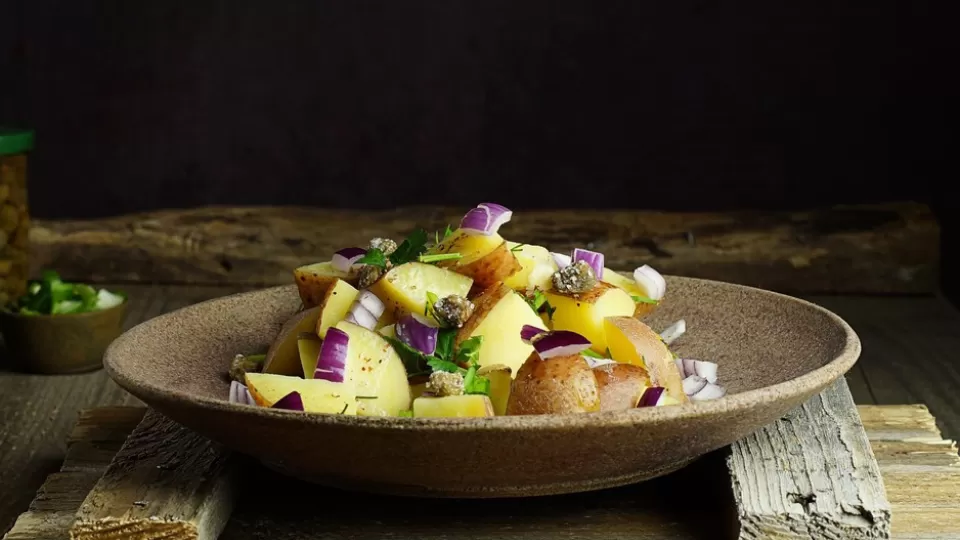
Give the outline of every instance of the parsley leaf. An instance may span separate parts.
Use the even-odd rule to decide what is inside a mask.
[[[425,252],[427,248],[428,235],[425,229],[418,228],[405,239],[389,257],[390,262],[394,265],[398,265],[417,260],[419,256]]]
[[[635,295],[630,295],[634,302],[638,303],[653,304],[657,304],[657,301],[647,297],[643,296]]]
[[[439,297],[434,293],[430,291],[426,291],[427,302],[425,303],[424,312],[424,317],[429,317],[439,299]],[[438,319],[434,314],[434,319],[437,320]]]
[[[517,252],[521,250],[523,246],[528,245],[524,243],[520,243],[522,244],[518,244],[511,248],[510,249],[511,252]]]
[[[453,230],[449,224],[448,224],[445,229],[442,239],[443,240],[444,240],[450,236],[453,232]]]
[[[454,348],[454,344],[457,332],[457,329],[441,329],[438,333],[437,345],[434,355],[441,359],[448,360],[452,360]]]
[[[554,320],[553,319],[553,315],[556,310],[556,308],[552,306],[552,305],[545,301],[543,306],[544,310],[547,314],[550,321]]]
[[[531,308],[532,308],[535,313],[541,313],[546,312],[550,321],[552,321],[553,315],[556,309],[548,302],[544,293],[540,290],[536,289],[532,296],[527,295],[523,297]]]
[[[428,361],[433,357],[428,357],[418,350],[395,338],[388,336],[382,336],[389,342],[400,357],[409,378],[420,375],[428,375],[431,371]]]
[[[477,375],[477,366],[474,365],[469,368],[464,376],[464,394],[478,394],[489,395],[490,389],[490,382],[487,378]]]
[[[456,361],[458,363],[467,363],[474,367],[478,363],[480,348],[483,341],[483,335],[479,335],[470,338],[462,342],[457,350]]]
[[[380,248],[371,248],[359,259],[354,264],[367,264],[378,267],[382,269],[385,269],[387,265],[387,260],[386,256]]]
[[[434,371],[443,371],[451,373],[462,373],[463,371],[456,363],[438,358],[432,357],[428,357],[427,363],[432,369]]]

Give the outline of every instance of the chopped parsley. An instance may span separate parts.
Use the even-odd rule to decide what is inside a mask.
[[[385,269],[387,265],[387,257],[380,248],[370,248],[363,256],[357,260],[355,264],[366,264]]]
[[[382,269],[387,269],[388,262],[395,266],[409,262],[416,261],[426,250],[426,244],[429,237],[423,228],[419,228],[412,233],[388,256],[379,248],[374,248],[368,249],[362,257],[357,260],[355,264],[366,264],[378,267]]]
[[[582,351],[581,352],[582,355],[594,358],[602,359],[606,358],[610,358],[597,353],[591,349],[587,349]]]
[[[528,245],[524,243],[520,243],[522,244],[518,244],[510,249],[511,252],[516,252],[521,251],[522,247],[526,245]]]
[[[102,289],[97,290],[90,285],[63,281],[56,271],[46,270],[41,273],[41,279],[29,282],[27,292],[6,308],[11,311],[26,315],[48,315],[85,313],[107,309],[123,303],[126,298],[125,293],[115,293]]]
[[[459,347],[455,347],[456,329],[443,329],[439,332],[436,351],[431,355],[426,355],[397,339],[387,336],[383,336],[394,348],[400,357],[403,363],[409,378],[419,376],[428,375],[435,371],[442,371],[452,373],[458,373],[464,376],[464,392],[468,394],[489,394],[489,380],[476,374],[479,367],[479,352],[483,340],[483,336],[475,336],[462,342]],[[461,364],[468,364],[468,368],[464,369]]]
[[[378,396],[356,396],[356,399],[363,399],[367,400],[372,399],[378,399]]]
[[[467,363],[473,365],[477,364],[479,359],[479,354],[483,339],[483,335],[478,335],[463,341],[457,351],[456,359],[457,363]]]
[[[556,310],[547,300],[545,295],[541,290],[536,289],[532,296],[528,295],[524,297],[528,304],[536,314],[547,313],[549,320],[552,321],[553,315]]]
[[[451,361],[433,357],[428,357],[427,364],[434,371],[444,371],[450,373],[461,373],[464,371],[457,364]]]
[[[427,302],[425,303],[424,310],[424,317],[430,317],[432,312],[436,309],[434,307],[437,303],[439,301],[439,297],[434,293],[430,291],[426,291]],[[434,313],[433,315],[433,319],[439,321],[439,317]]]
[[[418,259],[420,263],[421,262],[426,263],[431,263],[443,261],[448,260],[458,260],[464,257],[459,253],[447,253],[443,254],[420,255]]]
[[[643,296],[635,295],[631,295],[631,297],[635,303],[655,304],[659,303],[657,301],[647,297]]]

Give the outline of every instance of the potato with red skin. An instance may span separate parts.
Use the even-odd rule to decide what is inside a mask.
[[[302,366],[298,344],[299,334],[306,332],[314,333],[321,310],[320,306],[317,306],[298,312],[285,322],[280,331],[266,353],[262,373],[298,376],[302,374]]]
[[[528,415],[584,413],[600,411],[601,405],[597,378],[583,357],[578,354],[554,357],[544,360],[534,351],[520,368],[513,382],[506,410],[506,415]]]
[[[458,229],[438,245],[430,249],[427,254],[439,254],[458,253],[462,258],[442,261],[438,261],[437,265],[474,279],[471,296],[478,294],[489,287],[508,278],[521,270],[521,265],[503,238],[496,234],[487,236],[470,234]]]
[[[683,377],[676,365],[673,354],[665,344],[659,334],[642,322],[630,316],[606,317],[604,324],[607,341],[613,360],[641,366],[647,370],[652,385],[664,387],[668,395],[681,403],[688,403],[689,399],[683,391],[682,384]]]
[[[635,408],[646,390],[650,385],[650,380],[646,369],[637,365],[622,363],[615,363],[602,365],[592,368],[598,383],[601,411],[621,410]]]

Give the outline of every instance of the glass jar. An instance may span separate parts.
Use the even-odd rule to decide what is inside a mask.
[[[28,269],[28,239],[30,223],[27,200],[27,155],[33,148],[34,136],[33,131],[0,127],[0,307],[22,295],[26,290]]]

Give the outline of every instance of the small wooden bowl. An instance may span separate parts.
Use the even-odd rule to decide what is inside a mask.
[[[124,300],[121,304],[101,311],[73,314],[41,315],[23,315],[0,309],[0,328],[6,347],[7,362],[14,370],[45,374],[72,374],[100,369],[103,365],[103,357],[107,348],[122,332],[122,325],[128,301]]]

